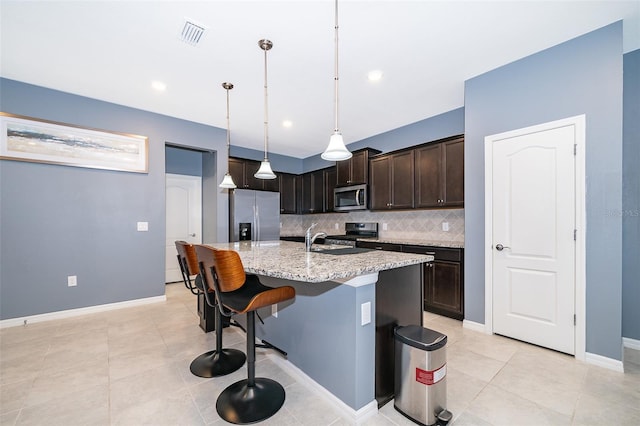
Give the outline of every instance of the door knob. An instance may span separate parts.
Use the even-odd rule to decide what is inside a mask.
[[[495,246],[496,250],[501,251],[506,248],[510,249],[510,247],[504,246],[502,244],[498,244]]]
[[[189,236],[194,237],[197,235],[194,233],[190,233]]]

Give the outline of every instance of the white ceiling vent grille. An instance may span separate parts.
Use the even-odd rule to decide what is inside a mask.
[[[206,27],[202,25],[195,23],[189,19],[185,19],[180,35],[180,39],[184,42],[190,45],[195,46],[201,41],[205,31],[206,31]]]

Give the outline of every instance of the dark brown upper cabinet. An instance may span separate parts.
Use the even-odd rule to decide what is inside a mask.
[[[331,167],[327,169],[323,169],[324,185],[324,212],[334,212],[334,190],[336,186],[337,167]]]
[[[279,173],[279,183],[281,214],[295,214],[299,213],[299,209],[301,189],[301,177],[294,174],[286,173]]]
[[[415,149],[415,208],[424,208],[464,207],[464,137],[456,137],[442,142],[428,144]]]
[[[279,174],[276,172],[276,179],[260,179],[253,177],[260,165],[260,161],[230,157],[228,161],[229,172],[238,188],[241,189],[248,189],[272,191],[276,192],[279,191]]]
[[[366,147],[365,149],[354,151],[352,157],[348,160],[336,162],[336,171],[337,177],[336,186],[344,186],[369,183],[369,158],[372,156],[380,153],[380,151]]]
[[[410,209],[414,207],[414,150],[408,150],[376,157],[370,160],[370,210]]]
[[[302,214],[322,213],[324,210],[324,175],[323,170],[318,170],[306,173],[302,175]]]

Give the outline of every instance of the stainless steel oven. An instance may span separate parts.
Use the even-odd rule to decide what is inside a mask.
[[[345,187],[339,187],[334,189],[334,211],[341,211],[366,210],[368,202],[368,188],[366,184],[360,184],[362,185],[357,185]]]

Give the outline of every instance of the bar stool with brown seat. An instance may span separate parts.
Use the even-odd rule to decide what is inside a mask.
[[[199,273],[198,259],[193,245],[184,241],[176,241],[175,243],[178,254],[178,258],[186,287],[196,294],[202,291],[208,305],[214,308],[215,314],[216,349],[200,355],[191,362],[190,369],[193,374],[200,377],[207,378],[215,377],[229,374],[237,370],[244,364],[246,357],[242,351],[236,349],[224,348],[222,344],[223,324],[222,316],[218,305],[210,289],[205,290],[202,279]],[[196,279],[192,282],[190,276],[196,275]]]
[[[295,288],[288,286],[274,288],[263,285],[255,275],[246,275],[238,253],[230,250],[218,250],[202,245],[195,246],[203,281],[205,286],[213,287],[221,311],[224,315],[247,314],[247,378],[228,386],[219,396],[216,403],[216,409],[221,418],[231,423],[240,424],[249,424],[264,420],[275,414],[282,406],[285,400],[285,390],[279,383],[269,378],[255,377],[255,311],[260,308],[295,298]]]

